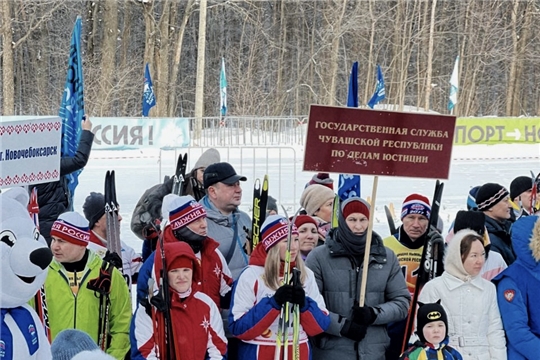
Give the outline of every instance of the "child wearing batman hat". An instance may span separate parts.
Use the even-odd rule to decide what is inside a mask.
[[[404,360],[438,359],[451,360],[463,360],[461,354],[455,349],[449,346],[448,327],[447,315],[439,300],[435,303],[430,303],[424,304],[419,302],[419,308],[417,314],[417,335],[419,339],[403,353],[399,359]]]

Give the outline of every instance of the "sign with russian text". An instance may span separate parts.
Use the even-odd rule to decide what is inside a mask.
[[[0,188],[29,185],[60,180],[60,163],[61,119],[57,117],[23,118],[13,121],[6,121],[6,117],[0,117]]]
[[[93,150],[123,150],[145,148],[178,148],[190,146],[190,120],[187,118],[150,118],[146,117],[142,118],[116,117],[90,117],[93,126],[92,130],[95,135],[92,147]],[[6,118],[10,120],[21,120],[26,117],[20,116],[11,116]],[[46,116],[35,116],[36,119],[49,118]]]
[[[536,117],[526,118],[519,118],[515,117],[511,118],[487,117],[483,118],[458,118],[455,128],[454,145],[486,144],[491,145],[506,143],[507,144],[536,144],[540,142],[540,118]]]
[[[384,111],[312,105],[310,109],[303,170],[306,171],[395,176],[447,179],[449,174],[454,128],[456,120],[455,116]]]

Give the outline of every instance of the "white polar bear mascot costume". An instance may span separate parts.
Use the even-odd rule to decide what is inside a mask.
[[[27,210],[29,195],[23,188],[14,188],[0,194],[0,308],[1,312],[0,325],[0,360],[51,359],[50,345],[45,333],[44,327],[36,313],[27,303],[37,292],[41,287],[46,279],[48,266],[52,259],[52,254],[45,241],[36,228]]]

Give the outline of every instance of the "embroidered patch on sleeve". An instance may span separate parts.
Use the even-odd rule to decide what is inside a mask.
[[[508,302],[512,302],[514,298],[515,294],[515,290],[509,289],[504,291],[504,297]]]

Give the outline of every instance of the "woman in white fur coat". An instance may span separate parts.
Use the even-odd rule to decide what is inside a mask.
[[[496,288],[492,283],[484,279],[479,275],[485,260],[485,254],[482,237],[473,231],[469,230],[462,230],[456,234],[446,251],[444,264],[446,269],[441,276],[430,281],[424,286],[419,297],[419,302],[430,303],[440,300],[448,315],[448,334],[450,338],[449,344],[461,353],[464,360],[507,360],[505,336],[497,302]]]

